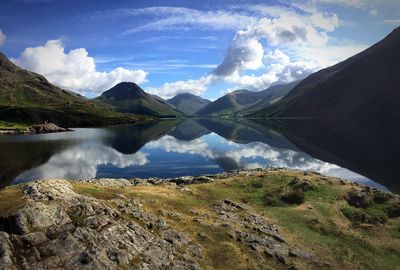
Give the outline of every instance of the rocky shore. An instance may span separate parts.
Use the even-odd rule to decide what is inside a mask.
[[[272,170],[251,170],[194,177],[182,177],[170,179],[94,179],[71,181],[58,179],[37,181],[5,188],[0,193],[0,198],[3,203],[0,207],[0,269],[331,269],[360,269],[376,265],[388,269],[396,269],[400,262],[400,201],[399,196],[315,173],[276,169]],[[379,209],[386,213],[386,217],[378,215]]]
[[[58,126],[53,123],[46,123],[42,124],[38,124],[32,125],[32,126],[25,129],[6,129],[0,130],[0,135],[30,135],[34,134],[51,133],[70,131],[72,130],[65,128],[63,128]]]

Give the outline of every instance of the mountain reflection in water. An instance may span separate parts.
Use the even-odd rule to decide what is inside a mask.
[[[173,177],[184,175],[193,175],[215,173],[237,169],[264,167],[281,167],[295,169],[316,171],[326,175],[339,177],[398,192],[400,188],[398,177],[400,173],[397,164],[396,155],[399,148],[399,130],[391,123],[377,127],[368,123],[363,125],[343,121],[340,125],[312,120],[293,120],[275,122],[267,121],[224,121],[210,119],[196,119],[163,121],[138,125],[124,125],[91,129],[77,129],[73,132],[27,136],[0,136],[0,168],[1,186],[37,179],[60,178],[73,179],[94,178]]]

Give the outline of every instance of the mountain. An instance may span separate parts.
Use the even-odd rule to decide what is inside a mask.
[[[262,117],[267,116],[290,117],[310,117],[333,118],[348,116],[356,118],[382,117],[400,117],[400,49],[400,27],[390,33],[386,38],[360,53],[338,64],[315,73],[305,79],[286,96],[281,100],[272,106],[256,112],[253,116]]]
[[[122,122],[142,120],[145,118],[140,116],[123,114],[114,112],[108,107],[86,99],[81,96],[59,88],[51,84],[42,76],[35,73],[24,70],[13,64],[4,54],[0,53],[0,122],[8,122],[29,124],[49,121],[62,126],[81,126],[98,125],[108,123]]]
[[[199,115],[214,115],[212,116],[220,115],[245,115],[260,109],[264,106],[272,104],[280,99],[284,96],[294,87],[298,84],[298,81],[287,84],[283,84],[272,86],[265,90],[256,92],[247,90],[239,90],[229,93],[209,104],[197,113]]]
[[[95,100],[103,103],[108,104],[116,110],[121,112],[125,112],[158,116],[159,117],[176,117],[180,115],[176,110],[164,102],[158,99],[147,93],[136,84],[132,82],[123,82],[116,85],[110,89],[106,91],[100,96]]]
[[[188,115],[193,115],[200,110],[210,103],[212,102],[208,100],[195,95],[187,93],[183,93],[177,95],[171,99],[167,100],[168,103],[173,105],[176,109]]]

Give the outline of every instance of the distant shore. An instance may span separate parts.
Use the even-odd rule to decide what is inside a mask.
[[[127,268],[148,269],[264,269],[269,267],[275,269],[332,269],[373,268],[396,269],[400,262],[400,196],[355,183],[310,172],[279,169],[255,169],[200,176],[189,176],[166,179],[153,178],[145,179],[92,179],[71,181],[58,179],[35,181],[7,187],[0,191],[0,269],[19,269],[27,265],[34,269],[62,268],[67,269],[123,269]]]
[[[26,128],[14,129],[6,129],[0,130],[0,135],[30,135],[34,134],[51,133],[61,132],[72,131],[71,129],[59,127],[53,123],[45,123],[43,124],[36,124]]]
[[[0,125],[0,135],[29,135],[49,133],[55,133],[62,132],[73,131],[73,129],[60,127],[53,123],[44,123],[42,124],[36,124],[28,125],[26,124],[21,126],[13,127],[5,127]],[[125,121],[114,121],[106,123],[103,123],[102,127],[103,126],[115,125],[122,124],[138,124],[148,122],[155,121],[155,119],[150,118],[143,120],[139,120],[133,121],[134,120]],[[84,127],[88,127],[86,124]],[[93,126],[98,126],[97,124]]]

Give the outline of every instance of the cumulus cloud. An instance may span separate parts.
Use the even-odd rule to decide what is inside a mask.
[[[248,75],[239,75],[238,72],[224,78],[225,81],[232,84],[238,85],[238,87],[256,91],[259,90],[264,89],[277,82],[284,83],[302,79],[321,68],[319,64],[314,61],[291,61],[290,57],[280,50],[276,48],[274,51],[270,51],[264,58],[266,63],[268,64],[264,73],[260,76]]]
[[[298,16],[293,16],[285,15],[275,19],[262,18],[255,24],[248,26],[246,30],[241,30],[237,32],[227,52],[223,62],[215,69],[214,73],[219,76],[228,76],[246,69],[256,69],[263,66],[264,50],[262,45],[259,40],[266,39],[270,46],[291,46],[308,45],[320,47],[326,45],[328,39],[326,32],[320,32],[307,20],[303,20]],[[330,30],[334,29],[335,25],[329,25],[328,20],[324,20],[320,15],[312,20],[314,23],[318,21],[318,24],[322,25]]]
[[[18,59],[12,59],[14,63],[21,67],[40,74],[44,76],[52,83],[62,88],[82,93],[95,92],[101,92],[109,88],[122,81],[130,81],[138,83],[146,82],[147,73],[142,70],[130,70],[120,67],[115,68],[109,72],[103,72],[97,71],[95,62],[93,58],[89,56],[87,50],[83,48],[74,49],[66,53],[63,45],[60,40],[49,40],[42,46],[26,48]]]
[[[161,87],[157,88],[147,88],[146,90],[151,93],[167,99],[172,97],[180,93],[188,92],[194,94],[199,95],[203,93],[207,90],[207,86],[218,79],[215,75],[209,74],[211,75],[206,75],[199,78],[195,80],[177,81],[170,83],[164,83]]]
[[[263,47],[257,39],[253,38],[247,38],[244,32],[240,30],[236,35],[233,42],[230,46],[226,55],[222,63],[215,69],[214,73],[218,76],[227,76],[232,74],[237,71],[240,71],[246,69],[256,69],[263,66],[263,62],[262,61],[264,53]]]
[[[1,46],[5,43],[6,37],[6,36],[2,31],[0,28],[0,46]]]
[[[320,13],[316,13],[312,15],[311,16],[310,18],[314,25],[320,28],[330,32],[336,29],[339,25],[340,21],[337,15],[336,14],[328,15]]]

